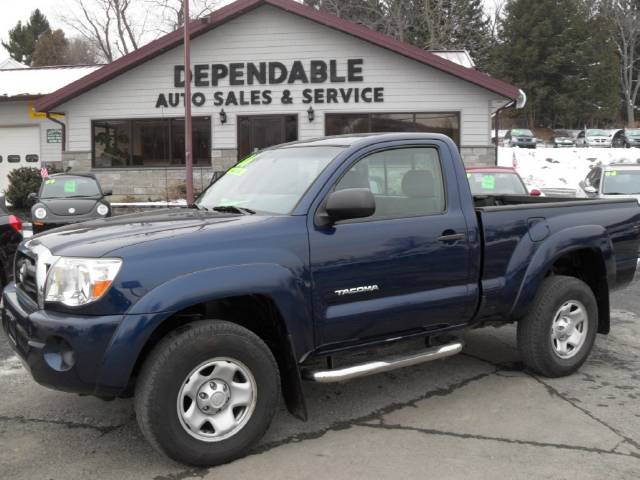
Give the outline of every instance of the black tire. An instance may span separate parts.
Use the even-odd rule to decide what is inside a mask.
[[[518,322],[517,335],[518,347],[525,365],[535,372],[547,377],[555,378],[569,375],[577,371],[586,360],[592,350],[598,327],[598,311],[597,304],[594,294],[588,285],[577,278],[559,275],[546,278],[539,289],[532,307],[528,314]],[[551,335],[554,319],[560,308],[567,302],[572,300],[580,302],[585,307],[587,316],[586,323],[588,329],[584,341],[571,358],[561,358],[556,352]]]
[[[280,392],[280,377],[276,361],[267,345],[255,334],[239,325],[224,321],[211,320],[191,323],[170,334],[157,345],[146,360],[140,373],[136,386],[134,407],[140,428],[146,438],[155,449],[179,462],[201,467],[222,464],[244,455],[264,434],[269,426],[278,407]],[[248,369],[253,376],[257,388],[255,407],[243,427],[231,437],[213,442],[209,442],[195,438],[184,427],[178,412],[178,396],[183,383],[195,368],[211,359],[222,357],[236,360]]]

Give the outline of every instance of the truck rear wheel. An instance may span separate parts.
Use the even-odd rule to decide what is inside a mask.
[[[544,280],[537,294],[531,310],[518,324],[517,335],[518,347],[525,365],[534,371],[547,377],[560,377],[569,375],[577,371],[586,360],[592,349],[598,328],[598,315],[597,304],[594,294],[588,285],[577,278],[565,276],[553,276]]]
[[[276,362],[269,348],[257,335],[239,325],[223,321],[206,321],[191,323],[168,336],[157,345],[145,362],[136,385],[135,400],[136,417],[143,434],[153,447],[176,461],[197,466],[211,466],[228,462],[245,454],[263,435],[269,426],[278,406],[280,391],[280,378]]]

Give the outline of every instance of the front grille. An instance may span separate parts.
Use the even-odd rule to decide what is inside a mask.
[[[16,253],[15,269],[14,276],[17,286],[29,296],[33,300],[37,303],[38,297],[37,289],[36,266],[36,260],[20,251]]]

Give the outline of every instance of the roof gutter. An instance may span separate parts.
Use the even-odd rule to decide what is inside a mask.
[[[51,114],[61,115],[64,116],[64,113],[56,112],[51,112],[47,111],[46,114],[46,118],[57,124],[61,126],[62,136],[61,140],[62,142],[62,152],[66,152],[66,124],[63,122],[51,116]]]

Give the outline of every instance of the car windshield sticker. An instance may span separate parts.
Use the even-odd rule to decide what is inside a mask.
[[[605,176],[617,176],[617,171],[606,171],[605,174]]]
[[[248,165],[255,160],[256,156],[255,154],[246,158],[230,169],[227,173],[238,176],[240,176],[244,174],[246,170],[245,169],[247,165]]]
[[[483,189],[490,190],[494,190],[495,188],[495,177],[492,175],[485,175],[482,177],[481,188]]]
[[[68,180],[64,182],[64,192],[67,193],[75,193],[76,191],[76,181],[74,180]]]
[[[54,179],[48,179],[45,181],[45,185],[52,185],[56,183],[56,180]]]
[[[470,179],[472,175],[471,173],[467,173],[466,175],[468,179]]]

